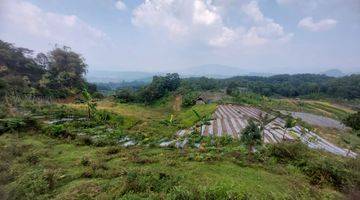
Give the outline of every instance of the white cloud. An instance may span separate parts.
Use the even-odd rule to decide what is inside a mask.
[[[22,40],[32,43],[36,46],[43,44],[56,43],[61,45],[78,46],[82,44],[88,47],[97,45],[101,39],[107,38],[106,37],[105,33],[98,29],[93,27],[85,22],[75,15],[65,15],[51,12],[47,12],[35,5],[26,1],[20,0],[2,0],[1,4],[0,19],[0,25],[2,28],[1,35],[7,39],[15,41]]]
[[[237,35],[237,33],[233,30],[229,28],[225,27],[223,27],[221,34],[216,37],[212,38],[209,40],[209,44],[212,46],[221,47],[227,46],[228,45],[236,39]]]
[[[200,24],[209,25],[213,24],[217,22],[220,22],[221,18],[217,12],[216,9],[216,7],[211,5],[210,3],[205,3],[204,1],[200,0],[195,0],[194,3],[193,18],[193,22],[196,24]]]
[[[251,2],[242,6],[242,9],[245,14],[252,18],[255,22],[259,22],[264,21],[264,17],[259,7],[257,2],[255,1],[251,1]]]
[[[299,27],[303,29],[315,32],[317,32],[329,30],[333,28],[337,25],[337,21],[333,19],[324,19],[320,20],[317,22],[314,21],[312,17],[306,17],[299,21],[298,26]]]
[[[133,10],[132,22],[135,26],[147,29],[159,31],[169,35],[171,39],[180,40],[199,41],[211,46],[220,47],[225,47],[231,45],[261,45],[273,41],[287,41],[291,38],[289,34],[285,33],[282,26],[278,24],[271,19],[264,16],[256,0],[249,3],[244,4],[238,10],[251,20],[251,25],[243,25],[231,26],[225,23],[225,16],[224,9],[216,5],[210,0],[205,1],[201,0],[146,0]]]
[[[276,0],[277,3],[281,5],[295,3],[293,2],[297,2],[297,0]]]
[[[115,4],[115,6],[117,9],[122,11],[127,9],[127,7],[125,3],[121,0],[117,0]]]

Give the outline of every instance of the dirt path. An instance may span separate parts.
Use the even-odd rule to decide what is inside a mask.
[[[308,113],[298,112],[291,112],[291,115],[295,118],[299,118],[308,123],[309,124],[323,127],[334,128],[338,129],[343,130],[346,128],[344,124],[339,121],[326,117],[316,115]]]
[[[176,111],[180,111],[181,109],[182,101],[182,97],[181,95],[177,95],[175,98],[174,102],[173,103],[173,110]]]

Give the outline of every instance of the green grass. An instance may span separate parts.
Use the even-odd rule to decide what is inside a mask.
[[[124,148],[114,142],[100,148],[95,145],[87,146],[75,139],[50,137],[38,130],[31,130],[27,132],[0,134],[0,198],[8,196],[12,199],[222,199],[233,197],[256,199],[337,199],[345,197],[339,188],[334,189],[332,184],[311,185],[309,176],[304,173],[293,163],[284,164],[278,163],[264,154],[256,154],[254,163],[247,161],[246,148],[237,141],[228,141],[224,138],[215,138],[215,145],[210,145],[210,138],[203,138],[204,148],[196,149],[189,146],[183,151],[173,148],[163,149],[152,145],[162,139],[174,137],[174,133],[179,129],[193,126],[198,120],[192,110],[196,110],[202,115],[211,115],[216,109],[216,104],[197,105],[174,112],[170,103],[159,102],[155,105],[149,106],[137,104],[125,104],[108,101],[99,101],[98,109],[107,110],[123,116],[125,123],[120,125],[124,135],[132,137],[142,144],[134,147]],[[76,132],[86,131],[95,134],[100,130],[101,134],[110,134],[105,123],[98,128],[94,127],[82,129],[87,123],[73,122],[70,130]],[[269,106],[285,106],[289,108],[299,108],[298,104],[290,100],[276,99],[263,99],[264,105]],[[75,108],[80,114],[85,107],[80,104],[71,104],[64,106]],[[169,117],[173,113],[175,124],[167,125],[161,122]],[[53,113],[50,108],[46,108],[45,113]],[[195,140],[200,138],[197,134]]]
[[[206,162],[189,161],[175,149],[166,149],[138,147],[129,149],[119,148],[119,152],[115,154],[108,154],[109,147],[99,147],[81,146],[40,135],[15,135],[5,134],[0,137],[0,147],[3,151],[8,144],[14,144],[19,147],[24,146],[28,147],[20,156],[13,158],[8,158],[11,165],[10,171],[16,177],[13,181],[5,184],[5,191],[25,195],[20,198],[44,199],[89,199],[93,198],[108,199],[131,196],[157,199],[161,197],[167,199],[176,194],[173,190],[163,191],[162,187],[177,188],[181,192],[185,191],[205,193],[209,193],[213,195],[227,193],[232,193],[242,196],[246,195],[252,199],[295,199],[308,199],[329,196],[334,200],[342,195],[328,188],[322,189],[313,188],[308,182],[305,176],[297,172],[288,171],[284,173],[272,173],[260,167],[251,167],[241,166],[229,160]],[[128,173],[134,173],[138,176],[136,184],[143,188],[133,194],[124,189],[130,187],[128,181]],[[39,162],[35,164],[29,164],[25,158],[33,153],[39,156]],[[54,188],[49,188],[46,178],[49,171],[54,174]],[[81,161],[85,156],[89,161],[90,165],[83,165]],[[163,181],[171,183],[166,186],[148,185],[151,184],[162,184]],[[159,174],[165,174],[166,180],[157,180]],[[91,174],[85,177],[83,173]],[[24,151],[20,148],[16,151]],[[105,166],[104,170],[100,166]]]
[[[173,111],[170,105],[167,104],[147,106],[139,104],[131,104],[117,103],[109,101],[99,101],[97,108],[110,111],[119,114],[125,118],[123,127],[126,134],[130,135],[138,140],[149,142],[154,142],[164,138],[171,138],[179,129],[188,128],[194,125],[198,120],[191,109],[197,110],[202,115],[210,115],[216,110],[216,104],[196,105],[190,108],[186,108],[179,111]],[[174,125],[168,126],[161,121],[168,120],[173,113],[175,122]],[[70,104],[69,106],[79,109],[83,109],[85,105],[79,104]]]
[[[196,105],[191,108],[186,109],[180,113],[176,116],[180,123],[180,126],[184,128],[187,128],[193,125],[197,122],[198,118],[195,115],[193,111],[194,110],[195,110],[202,116],[207,115],[205,116],[211,115],[215,112],[216,108],[216,104],[206,104],[202,105]]]

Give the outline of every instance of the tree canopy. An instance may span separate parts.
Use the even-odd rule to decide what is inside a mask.
[[[85,84],[94,91],[94,87],[85,82],[84,76],[87,70],[87,66],[83,58],[77,53],[73,51],[68,47],[56,48],[47,53],[39,53],[35,56],[33,56],[33,51],[25,48],[17,47],[9,43],[0,40],[0,92],[3,96],[7,94],[42,96],[48,96],[58,98],[64,98],[68,96],[80,93]]]

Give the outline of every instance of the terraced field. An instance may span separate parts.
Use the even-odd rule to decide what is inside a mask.
[[[245,128],[251,118],[258,121],[266,117],[272,119],[270,123],[266,124],[263,133],[263,139],[265,143],[275,143],[286,140],[286,141],[299,140],[306,144],[311,148],[316,149],[321,149],[338,155],[356,157],[357,154],[349,150],[338,147],[317,135],[317,134],[298,125],[290,129],[285,129],[285,121],[280,118],[272,116],[256,108],[229,104],[227,105],[219,105],[213,115],[213,120],[210,121],[210,125],[204,125],[201,129],[201,134],[204,136],[219,136],[217,137],[228,135],[236,139],[240,138],[242,130]],[[192,131],[192,129],[179,130],[176,135],[185,136]]]

